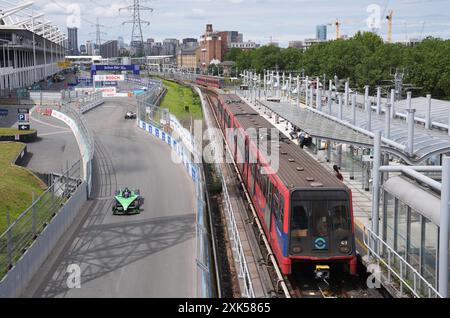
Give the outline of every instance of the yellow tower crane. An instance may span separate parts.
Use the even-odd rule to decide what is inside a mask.
[[[336,31],[336,39],[340,39],[341,38],[340,33],[340,28],[341,24],[337,18],[335,23]]]
[[[337,18],[336,21],[332,23],[327,23],[327,26],[333,26],[333,24],[336,28],[336,40],[340,39],[340,28],[341,24]]]
[[[388,21],[388,36],[387,41],[388,43],[392,43],[392,35],[393,17],[394,11],[392,10],[390,10],[388,16],[386,18]]]

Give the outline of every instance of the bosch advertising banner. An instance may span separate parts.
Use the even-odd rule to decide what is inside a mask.
[[[125,80],[125,76],[124,75],[104,74],[106,75],[94,75],[94,81],[97,82],[108,82],[115,81],[115,82],[119,81],[123,81]]]

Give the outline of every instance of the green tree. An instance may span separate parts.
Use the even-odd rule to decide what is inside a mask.
[[[304,52],[293,48],[284,49],[271,45],[248,51],[233,49],[228,52],[225,59],[235,61],[238,70],[253,69],[259,72],[269,69],[277,68],[281,71],[296,71],[305,70],[305,74],[312,76],[320,76],[325,75],[328,79],[336,76],[341,79],[350,78],[350,85],[360,90],[366,85],[370,85],[373,91],[377,85],[389,85],[388,80],[392,80],[392,74],[396,69],[405,70],[405,83],[412,83],[416,88],[415,93],[422,95],[431,93],[433,97],[450,99],[450,40],[444,40],[433,38],[427,38],[415,47],[408,46],[401,44],[392,44],[384,43],[382,38],[372,32],[358,32],[355,36],[347,40],[338,40],[315,44]]]

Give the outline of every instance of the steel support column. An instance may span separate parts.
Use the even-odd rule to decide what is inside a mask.
[[[449,281],[448,277],[449,267],[448,259],[449,249],[449,226],[450,204],[450,157],[445,156],[443,159],[442,186],[441,197],[440,218],[439,237],[439,258],[438,289],[441,296],[447,299],[448,295],[448,285]]]
[[[372,174],[372,222],[371,227],[372,225],[372,231],[377,235],[379,235],[379,221],[380,187],[380,177],[381,155],[381,141],[382,131],[380,130],[375,133],[374,144],[374,150]]]
[[[356,97],[357,97],[355,92],[353,95],[352,93],[352,125],[356,125]]]
[[[390,102],[392,108],[391,109],[391,118],[395,118],[396,114],[395,116],[396,109],[395,111],[395,89],[392,89],[391,92],[391,97],[390,95],[391,99]]]
[[[365,102],[367,121],[367,130],[370,131],[372,130],[371,124],[372,126],[371,118],[372,112],[371,105],[369,99],[366,99]]]
[[[388,139],[390,139],[391,121],[391,105],[388,103],[385,108],[385,124],[384,137]]]
[[[378,115],[381,114],[381,87],[377,87],[377,91],[376,112]]]
[[[412,156],[414,151],[414,123],[415,125],[414,118],[416,109],[407,109],[406,112],[407,110],[408,130],[408,138],[407,151],[410,156]]]
[[[425,121],[425,128],[427,129],[431,129],[432,125],[431,124],[431,94],[429,94],[426,96],[427,100],[426,106]]]

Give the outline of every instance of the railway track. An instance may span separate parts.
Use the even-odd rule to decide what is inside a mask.
[[[364,267],[360,262],[359,267],[359,276],[353,277],[341,271],[333,271],[329,281],[323,280],[316,280],[312,269],[308,269],[304,266],[297,266],[294,271],[294,274],[287,276],[282,276],[276,260],[271,250],[270,246],[257,217],[252,203],[241,178],[239,174],[239,171],[235,165],[236,177],[239,179],[244,194],[243,199],[247,202],[249,207],[248,212],[249,219],[253,221],[254,234],[259,239],[261,252],[264,257],[263,261],[267,267],[273,283],[274,297],[293,298],[381,298],[386,297],[384,293],[380,291],[367,289],[366,284],[367,274]],[[218,122],[214,112],[213,105],[215,100],[217,103],[218,94],[215,90],[211,90],[207,88],[200,87],[205,96],[209,107],[214,117],[213,120],[218,128]]]

